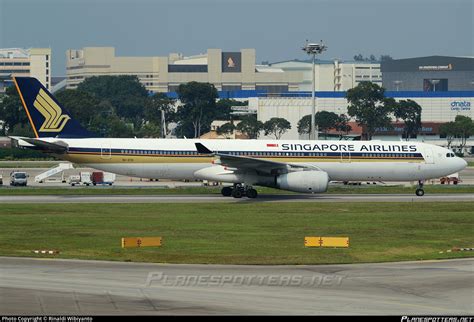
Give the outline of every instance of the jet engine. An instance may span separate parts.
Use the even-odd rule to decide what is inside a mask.
[[[285,174],[279,175],[276,179],[277,187],[281,189],[295,192],[312,193],[321,193],[327,191],[328,186],[329,178],[327,173],[323,171],[298,171],[296,172],[290,172]]]

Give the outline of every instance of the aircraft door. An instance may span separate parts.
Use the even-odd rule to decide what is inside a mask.
[[[434,157],[433,150],[430,148],[425,148],[424,151],[423,156],[425,160],[425,163],[429,164],[433,164],[434,162]]]
[[[350,163],[351,161],[351,153],[349,152],[341,152],[341,157],[340,162],[343,163]]]
[[[111,149],[110,144],[102,144],[101,147],[101,159],[102,159],[106,160],[111,159]]]

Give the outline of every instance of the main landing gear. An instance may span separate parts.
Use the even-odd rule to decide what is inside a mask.
[[[419,180],[418,183],[418,187],[415,192],[417,196],[423,196],[425,192],[424,191],[423,187],[424,183],[422,180]]]
[[[231,196],[235,198],[242,198],[243,196],[247,196],[248,198],[253,199],[257,197],[258,195],[257,190],[255,190],[252,186],[239,184],[234,184],[234,186],[232,187],[223,187],[221,191],[221,194],[226,197]]]

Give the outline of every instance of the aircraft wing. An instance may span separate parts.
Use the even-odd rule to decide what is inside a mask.
[[[33,138],[19,137],[10,137],[15,143],[16,147],[28,148],[32,149],[39,150],[46,152],[61,154],[66,152],[69,146],[64,142],[60,140],[53,142],[47,142],[40,139]]]
[[[301,164],[295,164],[280,162],[273,161],[242,156],[237,156],[224,153],[214,152],[210,150],[201,143],[195,143],[198,153],[214,155],[218,157],[220,161],[220,164],[227,167],[245,170],[252,170],[269,174],[276,174],[285,173],[292,169],[296,169],[303,170],[303,169],[320,170],[319,168],[313,166]]]

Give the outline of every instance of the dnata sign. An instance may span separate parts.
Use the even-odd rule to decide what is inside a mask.
[[[450,103],[451,109],[453,111],[470,111],[471,109],[471,102],[467,101],[454,101]]]

